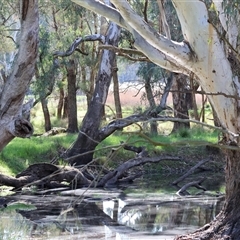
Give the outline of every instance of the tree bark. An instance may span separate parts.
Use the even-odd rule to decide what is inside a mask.
[[[103,52],[100,65],[95,87],[94,93],[87,112],[82,122],[82,125],[78,137],[76,141],[72,147],[67,153],[67,157],[69,157],[96,149],[95,148],[102,139],[99,138],[99,129],[101,121],[103,114],[104,107],[107,97],[110,84],[112,77],[112,69],[114,66],[115,57],[115,53],[109,50],[103,50]],[[120,29],[115,23],[111,23],[108,30],[105,44],[117,45],[118,43],[120,33]],[[71,165],[83,165],[90,162],[92,159],[94,151],[84,155],[78,156],[70,161]]]
[[[113,69],[113,86],[114,100],[116,112],[116,118],[120,118],[124,117],[122,115],[122,111],[120,98],[119,91],[119,84],[117,71],[118,71],[116,58],[115,60],[115,67]]]
[[[200,121],[200,117],[198,113],[198,109],[197,105],[196,96],[195,92],[196,92],[199,86],[198,84],[194,84],[194,80],[192,74],[190,77],[190,88],[192,92],[191,93],[192,99],[191,97],[192,101],[192,105],[194,113],[194,116],[195,120]]]
[[[187,105],[186,93],[185,88],[186,84],[186,80],[184,79],[187,77],[181,74],[175,74],[175,80],[172,86],[172,91],[173,89],[172,96],[173,100],[174,116],[176,118],[185,119],[189,119],[189,117]],[[174,126],[172,132],[175,132],[182,128],[186,128],[189,129],[190,127],[190,122],[174,122]]]
[[[154,109],[156,108],[156,104],[154,98],[151,85],[151,71],[149,71],[150,76],[148,76],[145,80],[144,84],[147,98],[150,108],[150,109]],[[158,126],[156,121],[151,121],[150,124],[150,129],[151,135],[157,135],[158,133],[158,128],[157,128]]]
[[[29,121],[23,118],[22,113],[22,108],[24,97],[35,71],[36,60],[38,51],[38,6],[37,1],[33,0],[26,1],[22,0],[20,2],[20,11],[21,31],[18,44],[19,46],[18,53],[15,58],[11,73],[7,78],[0,95],[0,151],[15,137],[21,137],[23,138],[32,136],[33,128]]]
[[[41,99],[41,104],[44,116],[44,120],[45,132],[49,131],[50,129],[51,131],[51,121],[48,107],[47,103],[47,99]]]
[[[64,101],[64,91],[63,86],[59,86],[59,99],[57,109],[57,119],[61,119],[62,118],[62,114]]]
[[[239,13],[232,4],[232,15],[229,17],[229,12],[224,9],[225,6],[229,7],[232,1],[224,1],[227,5],[223,5],[223,1],[213,0],[214,6],[215,17],[219,20],[216,27],[208,11],[209,9],[205,1],[200,0],[192,1],[186,1],[172,0],[180,22],[184,41],[180,42],[171,41],[160,34],[151,26],[139,15],[135,12],[131,6],[131,2],[126,0],[111,0],[117,10],[94,0],[72,0],[78,4],[105,16],[131,32],[135,41],[134,44],[137,49],[141,51],[151,60],[155,63],[164,68],[179,73],[183,73],[187,75],[194,73],[197,80],[207,95],[209,100],[215,111],[222,127],[222,131],[225,132],[224,143],[231,148],[233,144],[237,150],[233,150],[229,149],[227,153],[226,182],[226,203],[224,208],[220,215],[210,224],[205,226],[193,235],[188,235],[177,239],[239,239],[240,233],[240,206],[238,202],[240,195],[240,167],[239,154],[240,104],[240,73],[239,66],[240,59],[237,47],[239,44],[239,29],[238,25]]]
[[[64,98],[63,110],[62,119],[64,119],[68,118],[68,96],[67,94]]]
[[[68,100],[67,104],[68,112],[68,125],[67,132],[70,133],[74,133],[78,132],[77,112],[77,108],[76,91],[77,91],[76,84],[76,72],[74,60],[69,60],[69,61],[66,68],[67,70],[68,91]]]

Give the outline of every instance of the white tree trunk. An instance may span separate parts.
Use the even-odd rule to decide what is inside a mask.
[[[215,27],[209,18],[207,8],[204,0],[172,0],[178,16],[181,25],[184,41],[179,43],[167,39],[152,28],[137,15],[131,7],[128,0],[112,0],[111,2],[115,5],[116,9],[108,7],[95,0],[72,0],[80,5],[96,12],[110,19],[128,30],[132,33],[135,40],[135,47],[146,55],[155,63],[162,67],[175,72],[181,72],[185,74],[194,73],[204,91],[206,92],[225,131],[223,142],[230,149],[226,149],[226,201],[223,209],[216,219],[195,233],[176,238],[180,240],[201,239],[212,239],[216,240],[223,239],[239,239],[240,233],[240,207],[239,203],[240,193],[240,155],[239,146],[240,140],[239,136],[240,128],[240,84],[239,80],[240,72],[240,60],[238,48],[239,44],[239,32],[240,30],[238,22],[240,14],[237,10],[238,5],[233,5],[233,1],[213,0],[215,4],[215,17],[219,17],[218,25],[223,25]],[[232,10],[234,14],[230,11],[231,17],[223,10],[223,3],[228,5],[228,10]],[[225,29],[227,35],[222,35],[222,29]]]
[[[227,129],[231,132],[236,133],[237,120],[236,101],[234,98],[226,98],[226,95],[235,96],[236,94],[236,90],[230,64],[222,44],[216,31],[212,25],[208,21],[208,13],[205,4],[200,1],[181,1],[173,0],[181,25],[183,34],[185,38],[189,43],[195,55],[191,62],[189,62],[187,68],[196,74],[199,79],[200,84],[206,93],[212,93],[217,95],[209,95],[208,97],[218,114],[219,119],[223,127]],[[194,10],[198,8],[198,12]]]
[[[176,9],[181,25],[184,37],[186,41],[180,43],[172,41],[159,34],[145,22],[134,12],[129,4],[126,0],[111,0],[118,10],[109,7],[95,0],[73,0],[75,3],[101,14],[132,32],[135,38],[135,47],[141,51],[155,63],[164,68],[172,71],[187,74],[194,72],[204,90],[209,94],[209,98],[211,102],[218,114],[219,119],[223,127],[229,130],[233,137],[237,134],[236,100],[232,97],[236,96],[236,83],[238,86],[238,81],[234,80],[231,68],[228,59],[218,35],[214,28],[208,20],[208,14],[207,9],[203,1],[199,0],[191,1],[184,1],[174,0],[172,1]],[[231,96],[226,98],[227,95]]]
[[[20,6],[21,32],[19,43],[18,41],[19,49],[15,59],[11,74],[8,77],[5,83],[0,96],[0,151],[15,137],[30,137],[33,132],[33,128],[27,119],[24,118],[23,113],[23,103],[24,97],[34,73],[36,60],[38,49],[38,11],[37,0],[32,0],[26,1],[22,0]]]

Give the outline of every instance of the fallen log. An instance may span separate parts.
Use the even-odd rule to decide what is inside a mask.
[[[178,183],[182,181],[190,175],[194,173],[194,171],[202,165],[211,160],[211,157],[204,159],[199,162],[191,168],[183,175],[173,182],[171,183],[174,185],[178,185]]]
[[[70,184],[68,185],[76,188],[77,187],[88,186],[92,182],[83,175],[81,171],[75,168],[67,166],[62,167],[47,163],[40,163],[31,165],[25,170],[19,174],[15,177],[7,176],[3,174],[0,174],[0,185],[4,185],[14,187],[14,190],[19,190],[24,187],[29,186],[35,185],[39,188],[52,188],[68,186],[67,184],[63,184],[62,182],[66,182]]]
[[[187,191],[187,189],[191,187],[195,187],[204,191],[206,191],[206,187],[205,189],[204,187],[200,185],[205,179],[206,178],[201,178],[201,179],[194,181],[191,182],[186,184],[182,187],[181,188],[176,194],[180,196],[189,195],[190,195]]]
[[[121,179],[122,178],[125,172],[131,168],[148,163],[156,163],[162,161],[167,161],[165,160],[172,161],[178,161],[182,159],[178,157],[168,156],[159,156],[157,157],[151,157],[135,158],[131,159],[126,162],[122,164],[114,170],[105,175],[99,182],[97,185],[99,187],[109,186],[116,185],[120,178]]]

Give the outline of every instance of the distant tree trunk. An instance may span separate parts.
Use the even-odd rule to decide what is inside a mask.
[[[64,97],[63,110],[62,119],[64,119],[68,118],[68,95]]]
[[[189,119],[188,110],[187,106],[186,95],[187,95],[185,90],[186,82],[185,78],[187,78],[182,74],[175,74],[174,73],[175,77],[172,87],[173,109],[174,107],[174,117],[179,118],[185,119]],[[180,122],[174,122],[174,126],[172,132],[175,132],[181,128],[190,128],[190,123]]]
[[[190,86],[192,93],[192,103],[194,114],[194,116],[195,120],[200,121],[200,117],[198,113],[198,109],[197,105],[196,96],[195,92],[196,92],[199,86],[199,84],[194,84],[194,80],[192,74],[190,77]]]
[[[50,130],[51,130],[51,123],[49,111],[47,101],[47,99],[41,99],[41,104],[44,116],[44,120],[45,124],[44,123],[45,129],[46,132]]]
[[[63,86],[59,86],[59,98],[57,110],[57,119],[61,119],[62,118],[62,114],[64,101],[64,91]]]
[[[150,106],[150,109],[154,109],[156,108],[156,104],[154,98],[151,85],[151,73],[145,80],[145,86],[146,96]],[[152,121],[154,122],[150,122],[150,131],[152,135],[156,135],[158,134],[157,123],[158,122]]]
[[[91,100],[90,105],[86,114],[82,122],[82,125],[78,137],[76,141],[72,147],[67,153],[67,157],[76,156],[69,163],[77,165],[82,165],[88,163],[92,160],[95,148],[99,142],[99,136],[100,134],[99,129],[103,115],[103,111],[104,107],[107,97],[110,84],[112,77],[112,68],[114,67],[115,53],[109,50],[103,50],[102,56],[100,64],[94,92],[93,96]],[[116,24],[110,23],[106,37],[105,44],[110,44],[115,46],[118,44],[120,32],[120,28]],[[93,151],[84,155],[78,155],[89,151]]]
[[[122,118],[122,111],[120,98],[119,93],[119,84],[117,70],[118,72],[117,63],[115,59],[115,67],[113,69],[113,88],[114,98],[116,113],[116,118]]]
[[[74,61],[75,60],[69,60],[69,61],[66,68],[67,68],[67,72],[68,90],[68,101],[67,105],[68,113],[68,125],[67,132],[70,133],[74,133],[78,132],[77,113],[76,90],[77,92],[76,83],[76,67]]]

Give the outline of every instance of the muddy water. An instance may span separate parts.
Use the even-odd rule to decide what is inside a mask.
[[[128,193],[118,189],[105,190],[95,189],[79,189],[74,191],[46,192],[42,191],[39,195],[19,194],[7,197],[4,200],[0,198],[1,209],[0,214],[0,239],[16,239],[20,240],[25,239],[102,239],[106,240],[149,239],[157,239],[159,240],[172,239],[176,236],[194,230],[212,220],[221,209],[223,202],[223,197],[211,197],[207,196],[189,197],[180,197],[173,193],[152,193],[140,191],[133,191]],[[7,203],[7,207],[2,206]]]

